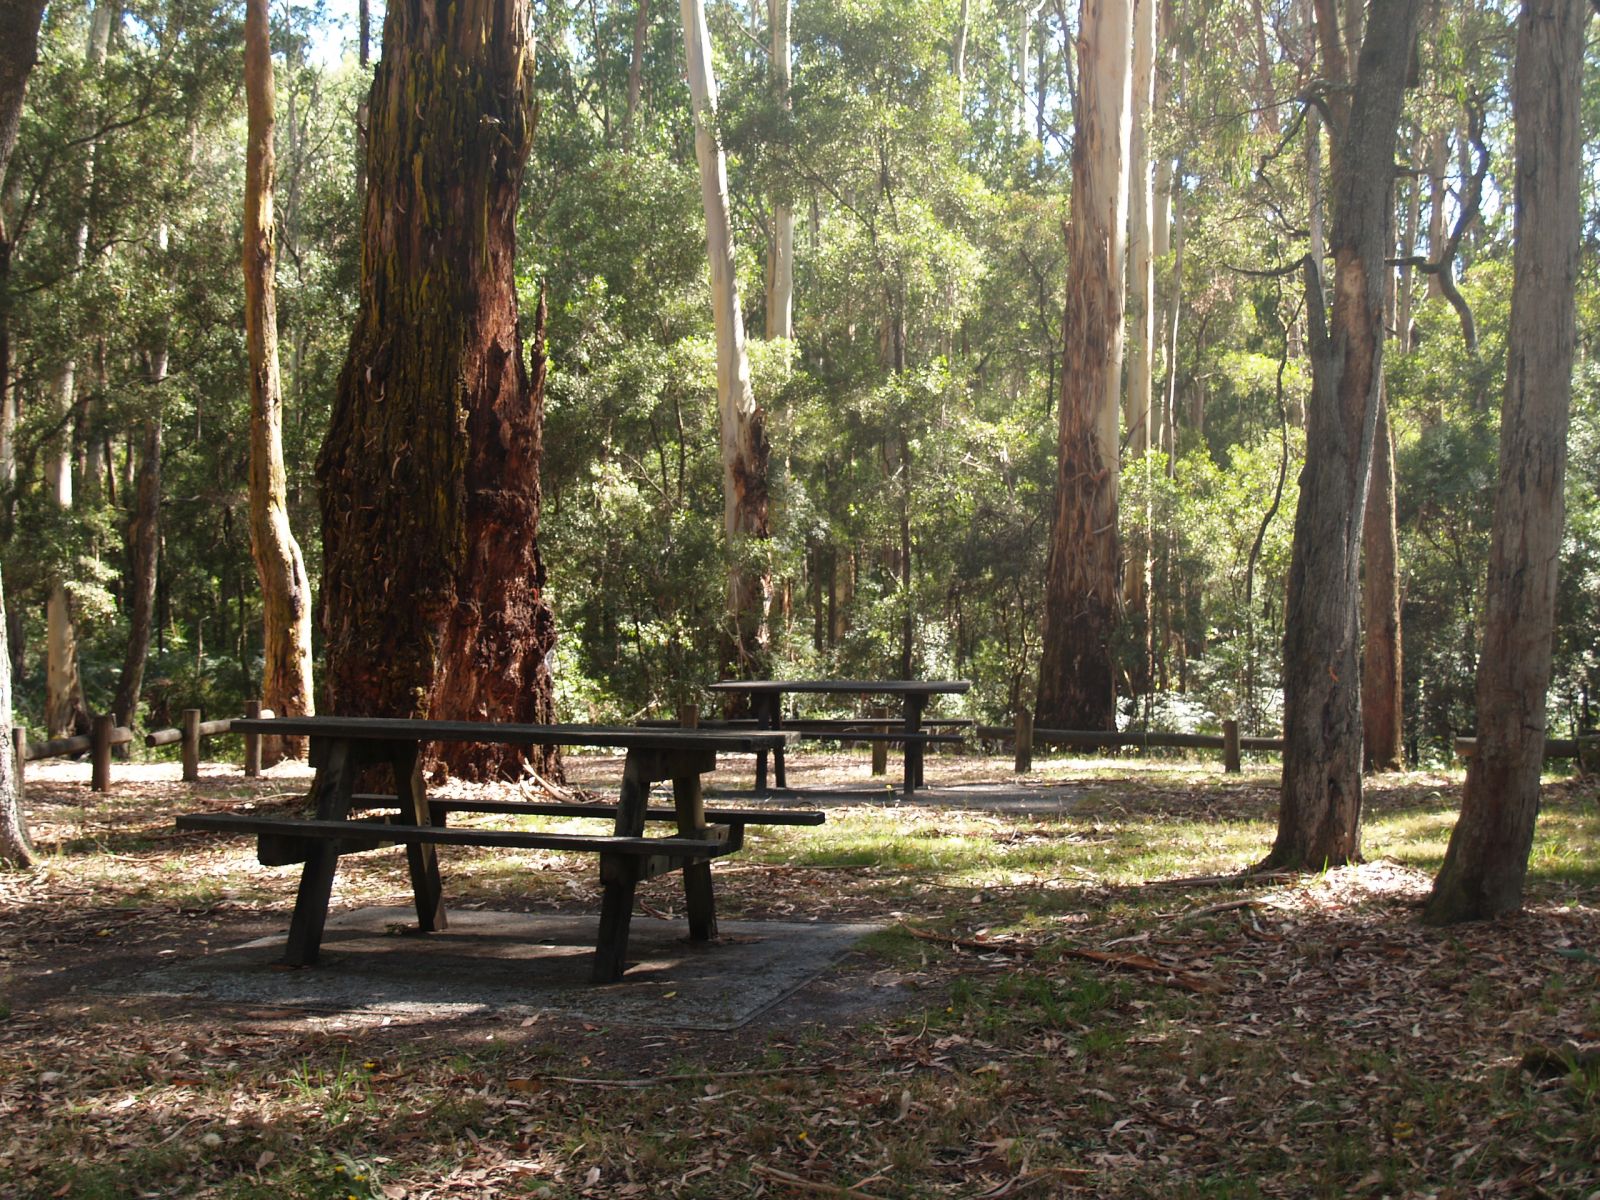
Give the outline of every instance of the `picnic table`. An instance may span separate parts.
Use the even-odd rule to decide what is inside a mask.
[[[181,829],[257,835],[259,860],[267,865],[304,863],[283,962],[302,967],[317,962],[339,856],[400,844],[405,846],[419,929],[427,933],[447,928],[436,847],[459,845],[597,853],[603,896],[592,982],[609,983],[622,977],[636,883],[673,870],[683,872],[690,940],[709,941],[716,931],[710,860],[741,849],[746,824],[818,825],[824,820],[822,812],[705,808],[700,776],[714,769],[717,754],[779,751],[791,736],[781,731],[656,729],[569,724],[548,725],[324,716],[234,720],[235,732],[310,737],[314,819],[230,813],[181,814],[176,821]],[[619,799],[615,805],[509,800],[438,801],[427,798],[422,775],[423,747],[439,741],[626,749]],[[615,817],[610,836],[448,826],[448,812]],[[393,796],[356,793],[357,779],[370,767],[392,768],[396,792]],[[652,783],[672,783],[673,808],[647,806]],[[644,836],[647,821],[675,821],[676,836]],[[396,808],[395,814],[361,817],[361,810]]]
[[[904,709],[900,723],[884,728],[838,732],[849,740],[876,740],[900,743],[904,748],[904,794],[909,796],[924,784],[923,765],[925,748],[929,743],[961,741],[959,734],[933,732],[923,727],[922,715],[929,698],[940,694],[963,694],[972,687],[969,680],[755,680],[720,682],[710,685],[710,691],[749,695],[759,728],[772,731],[783,730],[782,699],[785,694],[813,694],[899,697]],[[772,747],[776,787],[787,787],[783,745]],[[766,748],[756,750],[756,791],[767,791]],[[846,721],[845,725],[866,724]]]

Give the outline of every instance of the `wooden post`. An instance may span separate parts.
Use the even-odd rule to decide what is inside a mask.
[[[678,722],[680,727],[690,729],[699,728],[699,712],[698,705],[692,702],[679,703],[678,710]]]
[[[109,791],[111,767],[111,738],[116,719],[112,713],[102,713],[93,718],[91,733],[91,791],[104,792]]]
[[[1015,773],[1026,774],[1031,772],[1033,745],[1033,719],[1030,710],[1021,706],[1016,713],[1014,734],[1015,752]]]
[[[1239,726],[1237,719],[1225,719],[1223,723],[1224,751],[1224,773],[1241,773],[1242,769],[1240,753]]]
[[[27,760],[27,738],[26,729],[21,726],[14,726],[11,732],[16,766],[17,805],[20,812],[23,808],[24,800],[24,788],[25,764]]]
[[[888,745],[886,741],[880,739],[871,742],[871,775],[876,776],[887,775]],[[871,710],[872,717],[885,720],[888,716],[888,708],[884,706],[874,706]],[[878,725],[875,730],[880,733],[884,731],[884,727]]]
[[[244,776],[257,779],[261,774],[262,762],[261,735],[247,732],[244,736]],[[262,702],[258,699],[249,699],[245,705],[245,715],[249,718],[259,718],[262,713]]]
[[[198,782],[199,778],[201,710],[194,708],[183,710],[181,727],[182,733],[181,745],[182,755],[182,778],[184,782]]]

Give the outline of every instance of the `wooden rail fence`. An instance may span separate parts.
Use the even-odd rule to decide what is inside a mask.
[[[1033,745],[1042,742],[1082,748],[1173,748],[1223,750],[1226,772],[1240,772],[1240,756],[1243,751],[1281,752],[1285,746],[1282,737],[1240,736],[1237,721],[1224,720],[1222,735],[1143,732],[1074,731],[1034,728],[1030,712],[1023,710],[1017,714],[1014,726],[978,726],[975,731],[979,737],[1015,743],[1017,774],[1031,771]],[[1600,765],[1600,735],[1587,735],[1577,738],[1548,738],[1545,747],[1545,760],[1576,759],[1586,771]],[[1459,758],[1470,758],[1475,750],[1476,738],[1458,737],[1453,744]]]
[[[110,789],[113,746],[132,744],[136,736],[130,728],[115,725],[112,714],[101,714],[93,718],[91,733],[30,743],[23,727],[14,727],[11,734],[18,764],[88,754],[91,762],[90,790],[104,792]],[[195,782],[199,780],[200,743],[203,738],[231,732],[233,718],[202,722],[200,709],[188,709],[183,712],[183,727],[152,731],[144,737],[145,745],[152,747],[181,743],[184,782]],[[244,773],[251,777],[259,776],[261,768],[260,735],[245,734]],[[246,704],[246,716],[272,716],[271,711],[262,708],[258,700]],[[23,775],[19,769],[19,787]]]

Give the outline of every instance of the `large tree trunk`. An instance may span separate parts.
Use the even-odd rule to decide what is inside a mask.
[[[1362,622],[1363,632],[1361,689],[1364,767],[1368,770],[1398,770],[1404,756],[1402,643],[1401,639],[1398,542],[1395,509],[1395,470],[1393,440],[1385,397],[1380,395],[1374,457],[1363,532]]]
[[[1380,393],[1394,147],[1420,0],[1374,0],[1349,105],[1336,105],[1332,167],[1333,222],[1329,248],[1335,271],[1331,328],[1323,311],[1322,282],[1313,266],[1306,271],[1313,383],[1286,609],[1284,770],[1277,839],[1262,867],[1293,868],[1340,865],[1360,858],[1361,770],[1359,572],[1366,494],[1374,454]],[[1329,0],[1320,0],[1317,11],[1325,61],[1342,67],[1343,55]]]
[[[753,396],[738,291],[724,154],[715,133],[718,93],[711,65],[711,44],[701,0],[681,0],[688,78],[696,126],[695,143],[706,224],[717,357],[719,425],[724,487],[724,524],[729,562],[723,667],[737,677],[763,677],[766,673],[766,614],[770,588],[770,575],[752,562],[752,540],[768,537],[768,446],[763,413]]]
[[[1435,924],[1493,917],[1520,910],[1538,807],[1546,725],[1545,700],[1551,672],[1552,627],[1564,515],[1564,478],[1575,334],[1575,285],[1579,266],[1581,67],[1589,6],[1581,0],[1527,0],[1519,19],[1513,98],[1515,126],[1515,251],[1507,368],[1501,427],[1500,471],[1487,587],[1485,636],[1477,674],[1477,748],[1468,768],[1463,807],[1424,917]]]
[[[372,89],[360,306],[317,469],[322,488],[325,562],[320,606],[327,657],[324,709],[341,714],[544,722],[553,718],[552,685],[544,660],[555,639],[537,541],[543,406],[542,324],[536,328],[533,378],[523,360],[514,278],[515,222],[518,194],[531,141],[533,56],[527,0],[397,0],[387,8],[381,59]],[[463,775],[512,774],[529,758],[540,772],[559,768],[552,753],[455,745],[442,746],[440,758]]]
[[[1113,637],[1119,617],[1117,510],[1119,404],[1124,333],[1125,233],[1127,227],[1133,24],[1132,0],[1083,0],[1080,22],[1080,100],[1075,116],[1072,219],[1068,239],[1070,269],[1065,317],[1055,506],[1048,565],[1036,720],[1043,726],[1095,730],[1115,728]]]
[[[267,0],[246,0],[245,72],[248,120],[243,252],[246,339],[250,365],[251,443],[249,478],[251,550],[262,592],[264,654],[262,700],[276,715],[296,716],[314,713],[311,661],[311,588],[300,550],[289,525],[282,440],[282,393],[279,369],[275,291],[274,156],[274,85]],[[267,764],[304,754],[304,739],[268,738],[262,742],[262,760]]]
[[[775,200],[773,206],[773,228],[769,248],[766,307],[766,337],[770,339],[793,338],[794,212],[786,201]],[[790,0],[768,0],[771,31],[771,61],[776,101],[786,110],[790,104],[791,67]]]

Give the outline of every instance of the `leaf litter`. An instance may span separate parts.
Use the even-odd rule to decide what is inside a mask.
[[[243,842],[172,834],[171,815],[202,805],[282,804],[305,781],[280,775],[251,785],[218,771],[190,790],[159,770],[122,766],[112,795],[92,798],[67,772],[30,779],[30,821],[46,860],[37,872],[0,874],[0,1161],[5,1194],[252,1197],[731,1196],[953,1197],[1068,1196],[1600,1196],[1600,886],[1593,782],[1548,787],[1526,912],[1506,921],[1433,931],[1416,919],[1453,812],[1451,781],[1424,775],[1382,777],[1369,788],[1369,863],[1314,875],[1241,880],[1235,874],[1269,838],[1276,794],[1260,775],[1236,787],[1204,769],[1125,763],[1097,774],[1076,809],[1056,819],[928,809],[834,811],[825,830],[763,835],[719,877],[719,909],[731,918],[874,916],[894,929],[773,1014],[733,1036],[552,1019],[400,1019],[90,994],[86,979],[230,944],[280,924],[293,898],[294,871],[260,869]],[[452,859],[451,895],[467,906],[593,909],[592,864],[579,858],[469,854]],[[375,855],[345,861],[341,904],[405,903],[403,857]],[[641,898],[663,916],[682,911],[670,882],[653,881]],[[607,795],[616,763],[575,784]],[[844,992],[875,1001],[837,1010],[827,998]],[[822,777],[858,764],[819,756]]]

